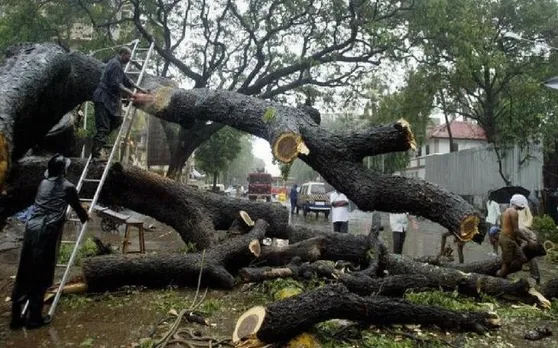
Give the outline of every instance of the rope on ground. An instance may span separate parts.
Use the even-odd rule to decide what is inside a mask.
[[[203,249],[200,265],[200,269],[197,287],[194,299],[189,309],[182,310],[177,316],[175,320],[171,325],[170,329],[165,333],[161,339],[154,344],[154,348],[163,348],[172,343],[182,343],[189,347],[199,347],[202,342],[196,341],[190,341],[180,338],[185,342],[174,342],[177,340],[172,339],[177,333],[183,318],[186,316],[189,321],[192,321],[207,325],[207,322],[199,316],[192,313],[204,302],[208,290],[206,289],[199,302],[196,303],[201,285],[202,275],[204,267],[206,249]],[[209,342],[206,338],[204,345],[200,347],[212,347],[212,341],[220,342],[221,341],[210,338]]]
[[[189,348],[208,347],[224,347],[222,346],[234,347],[234,345],[229,338],[217,338],[206,336],[202,336],[201,333],[197,332],[190,328],[184,329],[184,328],[177,331],[173,336],[171,340],[169,340],[168,344],[180,344],[185,346]]]

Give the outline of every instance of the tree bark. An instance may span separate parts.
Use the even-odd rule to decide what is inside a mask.
[[[485,294],[506,299],[520,301],[527,303],[537,303],[544,307],[549,307],[550,303],[546,298],[529,285],[527,281],[523,279],[516,281],[510,281],[506,279],[473,273],[465,273],[457,269],[440,267],[416,262],[407,256],[391,254],[388,267],[388,270],[391,275],[406,275],[411,274],[428,276],[431,280],[438,282],[439,285],[446,290],[452,291],[456,290],[460,293],[469,296],[473,296],[477,297],[481,294]]]
[[[361,210],[370,211],[379,209],[390,212],[406,212],[425,217],[440,224],[463,240],[471,240],[478,232],[478,225],[482,220],[481,214],[458,196],[422,180],[384,175],[368,171],[362,164],[363,157],[398,151],[405,151],[415,147],[413,136],[406,121],[401,121],[385,126],[344,133],[333,133],[319,127],[315,116],[300,108],[294,108],[229,91],[201,89],[183,90],[169,86],[168,79],[149,79],[144,83],[155,93],[147,98],[153,101],[140,107],[159,118],[188,127],[198,121],[212,121],[231,126],[270,141],[275,158],[287,163],[299,157],[322,175],[326,180],[358,205]],[[100,62],[79,53],[64,53],[57,45],[30,45],[27,53],[21,49],[16,52],[17,56],[4,65],[0,75],[8,89],[0,102],[0,114],[6,115],[0,133],[0,185],[10,167],[9,158],[18,158],[50,129],[67,111],[91,97],[99,78],[103,66]],[[25,84],[25,80],[33,80],[34,84]],[[23,105],[19,109],[13,105]]]
[[[173,152],[171,155],[171,161],[167,173],[167,177],[176,180],[180,175],[185,163],[199,146],[212,135],[224,127],[224,125],[216,123],[206,124],[206,122],[201,122],[197,121],[192,128],[187,129],[182,127],[179,132],[177,142]]]
[[[247,267],[240,269],[239,274],[240,279],[245,283],[256,283],[274,279],[291,278],[299,280],[309,280],[317,278],[335,279],[340,282],[352,292],[365,296],[372,295],[377,295],[393,297],[402,297],[407,291],[411,290],[420,291],[428,289],[440,289],[440,284],[435,279],[422,275],[397,275],[380,278],[375,278],[365,275],[350,273],[345,273],[330,266],[318,262],[311,264],[294,262],[282,267],[278,267],[274,268],[270,267]]]
[[[160,88],[155,91],[154,101],[140,106],[146,111],[160,118],[181,124],[195,119],[210,120],[228,125],[266,139],[271,143],[274,156],[281,161],[290,162],[298,156],[321,174],[327,181],[354,201],[363,210],[370,211],[381,207],[383,211],[396,212],[405,211],[428,218],[443,225],[463,240],[471,240],[478,232],[477,226],[482,219],[481,215],[460,197],[436,186],[421,180],[384,175],[368,171],[362,165],[362,159],[366,156],[375,155],[394,151],[404,151],[414,147],[414,140],[407,123],[402,121],[386,126],[345,134],[332,133],[320,128],[308,114],[299,109],[292,108],[227,91],[202,89],[183,90],[167,88]]]
[[[344,319],[364,322],[375,325],[410,324],[421,324],[427,326],[437,326],[444,330],[482,332],[500,326],[500,320],[496,315],[480,312],[453,311],[437,307],[417,305],[403,300],[380,297],[362,297],[350,292],[343,285],[330,285],[262,307],[255,307],[247,311],[238,321],[233,336],[233,341],[255,334],[258,339],[265,343],[277,343],[286,341],[300,333],[309,329],[315,324],[332,319]]]
[[[83,101],[91,98],[94,89],[100,79],[102,63],[92,58],[79,53],[67,53],[60,46],[53,44],[20,44],[8,48],[5,53],[5,60],[0,69],[0,84],[2,88],[0,103],[0,188],[6,179],[12,163],[23,156],[26,152],[44,138],[51,128],[57,124],[61,117]]]
[[[320,259],[325,248],[326,242],[326,237],[316,237],[282,247],[263,247],[262,252],[257,261],[266,265],[277,266],[282,266],[290,263],[295,257],[303,261],[316,261]]]
[[[194,242],[199,249],[207,248],[215,237],[215,230],[227,230],[237,217],[240,210],[246,211],[253,219],[263,218],[271,224],[270,228],[277,230],[285,229],[288,223],[288,210],[280,204],[274,203],[252,202],[248,200],[242,200],[202,191],[143,170],[134,167],[114,164],[103,190],[101,199],[104,203],[124,206],[145,215],[150,216],[174,228],[185,242]],[[0,196],[0,213],[4,219],[27,207],[32,204],[38,185],[42,179],[48,160],[44,158],[27,157],[21,160],[13,169],[13,176],[6,186],[6,194]],[[68,179],[73,182],[77,182],[85,164],[84,160],[74,159],[68,173]],[[90,177],[97,178],[101,176],[104,166],[96,165],[91,168]],[[82,197],[91,197],[96,186],[85,184],[82,190]]]
[[[83,275],[89,291],[98,292],[113,290],[126,285],[139,285],[154,288],[163,288],[170,285],[187,286],[196,286],[201,269],[202,286],[207,286],[213,288],[232,289],[234,285],[234,275],[241,266],[249,263],[259,255],[259,240],[264,238],[265,232],[269,225],[264,220],[257,220],[253,229],[247,234],[232,238],[203,252],[188,254],[117,255],[102,256],[85,259],[83,263]]]

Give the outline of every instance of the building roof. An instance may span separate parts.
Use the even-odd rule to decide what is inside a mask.
[[[487,140],[483,129],[478,125],[474,123],[461,121],[454,121],[450,123],[452,136],[454,139],[471,140]],[[431,128],[427,132],[427,138],[449,138],[448,128],[445,123]]]

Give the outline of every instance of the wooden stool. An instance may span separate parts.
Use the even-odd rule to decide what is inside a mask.
[[[133,218],[129,218],[125,221],[126,227],[125,232],[124,239],[122,243],[122,254],[131,253],[138,253],[145,254],[145,244],[144,233],[143,222],[139,220]],[[131,236],[131,228],[133,227],[138,229],[139,245],[140,250],[132,251],[128,251],[127,248],[130,243],[129,240]]]

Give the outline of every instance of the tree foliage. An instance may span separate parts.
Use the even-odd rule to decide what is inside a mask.
[[[242,137],[242,133],[230,127],[226,127],[217,132],[200,146],[196,152],[196,163],[199,168],[206,173],[213,176],[213,189],[217,188],[216,187],[218,175],[225,171],[230,162],[236,158],[241,150],[241,145],[240,138]]]
[[[415,57],[427,77],[424,81],[427,88],[436,88],[435,105],[452,118],[463,116],[476,121],[484,129],[488,142],[492,144],[500,161],[506,149],[514,145],[526,148],[540,142],[542,135],[548,132],[549,115],[548,110],[556,106],[557,98],[541,87],[540,82],[549,76],[557,58],[554,53],[541,51],[539,47],[523,40],[514,40],[509,37],[516,35],[544,42],[554,37],[558,28],[558,3],[552,0],[467,0],[456,2],[445,0],[428,0],[420,2],[410,15],[409,28],[412,37],[419,43],[420,51]],[[500,173],[506,184],[510,184],[506,174],[500,168]]]
[[[265,163],[262,159],[255,157],[252,151],[253,149],[252,137],[248,135],[242,135],[240,138],[240,150],[238,156],[228,164],[227,168],[223,173],[223,182],[226,184],[243,184],[245,183],[249,173],[255,172],[259,168],[265,168]]]
[[[103,23],[92,16],[97,28],[107,28],[127,22],[133,24],[140,35],[149,42],[153,42],[161,62],[160,74],[169,74],[190,86],[221,88],[269,99],[299,103],[323,101],[339,107],[364,91],[364,84],[382,58],[393,55],[396,51],[406,46],[407,41],[402,29],[405,18],[403,14],[411,8],[413,1],[380,0],[372,2],[361,0],[340,1],[320,0],[251,0],[241,3],[229,0],[202,1],[182,0],[127,1],[116,0],[115,7],[121,7],[127,2],[131,8],[129,15],[120,17],[116,15]],[[210,136],[216,130],[208,128],[202,123],[196,122],[182,132],[167,132],[173,153],[173,163],[183,163],[191,154],[192,133]],[[97,4],[98,0],[79,0],[88,10]],[[175,171],[181,168],[168,168]]]

